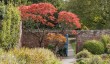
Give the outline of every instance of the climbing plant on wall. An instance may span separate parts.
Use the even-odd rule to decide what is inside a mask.
[[[14,47],[17,43],[19,40],[19,28],[20,22],[20,18],[19,14],[20,16],[18,9],[11,4],[9,4],[5,6],[5,14],[2,20],[1,26],[2,24],[0,35],[0,47],[6,50],[7,50]]]

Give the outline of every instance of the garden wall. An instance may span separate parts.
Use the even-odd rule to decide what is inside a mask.
[[[33,34],[29,32],[25,31],[22,32],[22,36],[21,43],[22,47],[30,47],[31,48],[39,46],[38,41],[35,35],[33,35],[37,33],[35,33]]]
[[[78,33],[76,37],[77,46],[75,47],[77,47],[76,50],[77,48],[76,53],[77,53],[82,49],[83,45],[84,42],[88,40],[94,40],[92,39],[99,40],[100,40],[101,36],[101,35],[105,35],[106,34],[110,35],[110,30],[80,30],[82,31],[77,31]]]
[[[23,47],[27,47],[31,48],[38,47],[39,46],[38,42],[39,43],[38,39],[40,39],[35,36],[38,35],[39,37],[39,33],[35,31],[30,31],[32,32],[24,30],[23,30],[22,34],[21,45]],[[62,34],[62,33],[59,29],[58,31],[57,30],[53,31],[46,31],[46,33],[50,32],[49,33],[51,32],[54,33],[52,32],[57,33],[61,33]],[[42,45],[46,46],[48,42],[48,40],[47,42],[44,38],[43,42],[44,44]],[[63,33],[63,34],[70,33],[72,32],[70,31],[65,31],[65,33]],[[42,32],[41,31],[41,33],[42,33]]]

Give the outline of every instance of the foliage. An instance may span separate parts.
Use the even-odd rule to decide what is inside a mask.
[[[94,56],[90,58],[85,58],[77,60],[76,64],[105,64],[105,63],[100,56]],[[107,64],[108,64],[108,63],[107,62]]]
[[[52,28],[54,25],[52,21],[56,20],[55,19],[53,15],[57,10],[52,4],[46,3],[40,3],[38,4],[33,4],[29,6],[20,6],[19,8],[21,12],[21,17],[23,21],[26,20],[24,21],[30,20],[34,21],[38,23],[40,23],[51,26]]]
[[[64,6],[64,1],[62,0],[31,0],[33,4],[34,3],[45,2],[53,4],[54,6],[60,10],[63,10],[65,5]]]
[[[101,39],[102,44],[103,43],[105,50],[106,53],[107,51],[107,46],[110,42],[110,36],[108,35],[103,35]]]
[[[12,2],[14,6],[15,6],[24,5],[22,4],[27,5],[32,3],[32,2],[28,0],[2,0],[6,5],[11,2],[11,4]]]
[[[63,27],[61,26],[62,28],[65,28],[68,27],[66,25],[69,25],[70,27],[75,27],[76,26],[76,28],[81,28],[81,26],[79,22],[79,18],[77,17],[78,16],[70,12],[62,11],[61,12],[60,11],[58,16],[58,22],[61,23],[65,24],[65,25],[63,25]],[[72,25],[75,25],[75,26]],[[65,26],[65,27],[64,27]]]
[[[73,52],[75,56],[76,54],[76,42],[73,42],[72,40],[71,46],[72,44],[72,48],[74,51]]]
[[[78,53],[77,53],[76,57],[77,59],[82,58],[91,58],[92,56],[92,55],[89,51],[84,49],[84,50]]]
[[[108,48],[107,51],[108,54],[110,54],[110,48]]]
[[[1,47],[0,50],[0,55],[3,54],[4,51]]]
[[[34,4],[27,6],[20,6],[19,9],[21,11],[21,15],[22,21],[26,21],[30,20],[36,22],[37,26],[37,28],[43,25],[46,27],[48,26],[53,27],[58,26],[56,25],[66,28],[65,27],[65,25],[72,26],[70,27],[75,27],[76,25],[77,28],[81,28],[81,26],[79,22],[79,19],[76,14],[70,12],[62,11],[58,13],[57,9],[51,4],[47,3],[37,3],[39,4]],[[62,22],[63,26],[61,26],[60,22],[61,24]],[[57,15],[58,17],[59,18],[56,17]],[[66,20],[63,20],[64,19]]]
[[[35,49],[22,48],[20,49],[12,49],[7,52],[3,51],[0,50],[0,64],[62,64],[60,62],[56,57],[50,50],[46,49],[37,48]]]
[[[110,26],[109,23],[110,25],[109,19],[110,21],[110,16],[109,18],[110,14],[109,10],[110,12],[110,6],[109,8],[110,4],[109,5],[110,1],[110,0],[69,0],[69,2],[67,2],[67,6],[68,4],[67,9],[67,10],[75,13],[78,14],[81,20],[83,30],[84,29],[109,29],[110,27]]]
[[[38,37],[39,42],[40,46],[38,47],[42,47],[44,43],[42,43],[45,38],[44,39],[45,35],[47,29],[52,29],[56,27],[60,27],[62,30],[64,30],[66,22],[67,23],[69,23],[66,25],[70,26],[70,23],[73,29],[73,27],[75,28],[80,27],[79,18],[74,13],[66,12],[64,13],[66,14],[63,14],[64,11],[58,13],[58,11],[52,4],[48,3],[36,3],[38,4],[27,5],[29,6],[24,5],[19,7],[20,13],[21,11],[21,16],[23,23],[23,30],[24,28],[25,27],[27,31],[32,31],[29,29],[34,29],[32,28],[36,29],[37,33],[39,33],[39,35],[37,35],[33,34],[37,37]],[[66,18],[64,23],[62,22],[63,20],[61,19],[63,19],[62,17]],[[64,15],[67,14],[70,16],[68,18],[67,15]],[[61,28],[60,26],[62,25],[60,24],[64,24]],[[41,33],[42,30],[42,35]],[[58,19],[57,17],[58,15]],[[62,28],[63,26],[64,28]],[[74,19],[71,19],[72,18]]]
[[[76,30],[72,30],[72,32],[71,32],[74,36],[78,34]]]
[[[108,45],[107,43],[106,50],[107,48],[107,53],[109,53],[110,55],[110,42]]]
[[[108,54],[102,54],[101,57],[103,60],[106,60],[110,58]]]
[[[21,18],[20,20],[20,14],[17,8],[12,5],[13,4],[8,4],[7,6],[6,4],[4,16],[2,21],[1,24],[2,25],[0,35],[0,43],[1,41],[0,46],[1,47],[6,50],[7,50],[14,47],[14,45],[15,47],[18,42],[19,38],[19,30],[20,22]]]
[[[66,41],[66,37],[61,34],[55,33],[48,33],[46,37],[47,41],[48,39],[49,44],[52,44],[53,45],[55,49],[53,49],[56,53],[58,50],[57,51],[57,47],[58,49],[62,47],[62,45],[64,45]]]
[[[65,43],[66,41],[66,37],[61,34],[55,33],[57,34],[53,33],[48,33],[47,36],[47,40],[49,40],[53,42]]]
[[[103,61],[101,57],[99,56],[94,56],[94,57],[90,59],[90,64],[103,64]]]
[[[13,4],[17,6],[24,5],[28,5],[34,3],[39,3],[44,2],[53,4],[54,6],[60,10],[62,10],[66,8],[64,7],[65,5],[63,0],[4,0],[5,4],[8,4],[8,2],[12,2]]]
[[[89,58],[81,58],[83,59],[78,59],[75,64],[89,64]]]
[[[21,61],[26,63],[27,64],[37,64],[35,63],[40,64],[62,64],[60,62],[52,52],[47,49],[43,49],[39,48],[35,49],[22,48],[20,49],[15,49],[10,51],[9,53],[13,53],[17,58],[19,62]],[[21,64],[21,63],[20,62],[20,64]]]
[[[86,41],[83,46],[83,48],[88,50],[90,52],[94,54],[100,54],[104,53],[104,49],[105,51],[103,44],[101,42],[94,40],[88,40],[90,41]]]
[[[4,53],[0,55],[0,64],[18,64],[17,58],[12,54],[9,54],[4,52]]]
[[[1,1],[0,3],[0,24],[1,24],[1,20],[3,19],[5,11],[5,6]],[[0,25],[0,29],[1,29],[1,25]]]

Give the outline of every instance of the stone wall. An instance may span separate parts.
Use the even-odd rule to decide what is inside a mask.
[[[39,41],[38,41],[40,37],[39,38],[35,36],[37,35],[38,37],[40,34],[38,32],[34,31],[29,31],[23,30],[22,34],[21,45],[23,47],[25,47],[34,48],[39,46]],[[50,33],[60,33],[63,34],[61,33],[65,34],[68,33],[69,34],[72,32],[70,31],[65,31],[65,33],[61,31],[56,31],[58,30],[53,31],[49,30],[51,31],[45,31],[46,33],[44,34],[52,32]],[[48,41],[44,40],[43,41],[44,44],[41,45],[47,46],[48,45]],[[39,32],[42,33],[42,32],[43,31]]]
[[[77,31],[78,33],[76,37],[77,46],[76,50],[77,49],[76,53],[77,53],[82,49],[83,45],[84,42],[88,40],[92,40],[95,39],[96,40],[100,40],[101,36],[101,35],[105,35],[106,34],[110,35],[110,30],[80,30],[82,31]]]

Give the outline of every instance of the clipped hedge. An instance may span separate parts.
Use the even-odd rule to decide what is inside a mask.
[[[90,52],[94,54],[103,54],[105,49],[104,48],[103,44],[101,42],[94,40],[88,40],[90,41],[86,41],[83,46],[83,48],[88,50]]]

